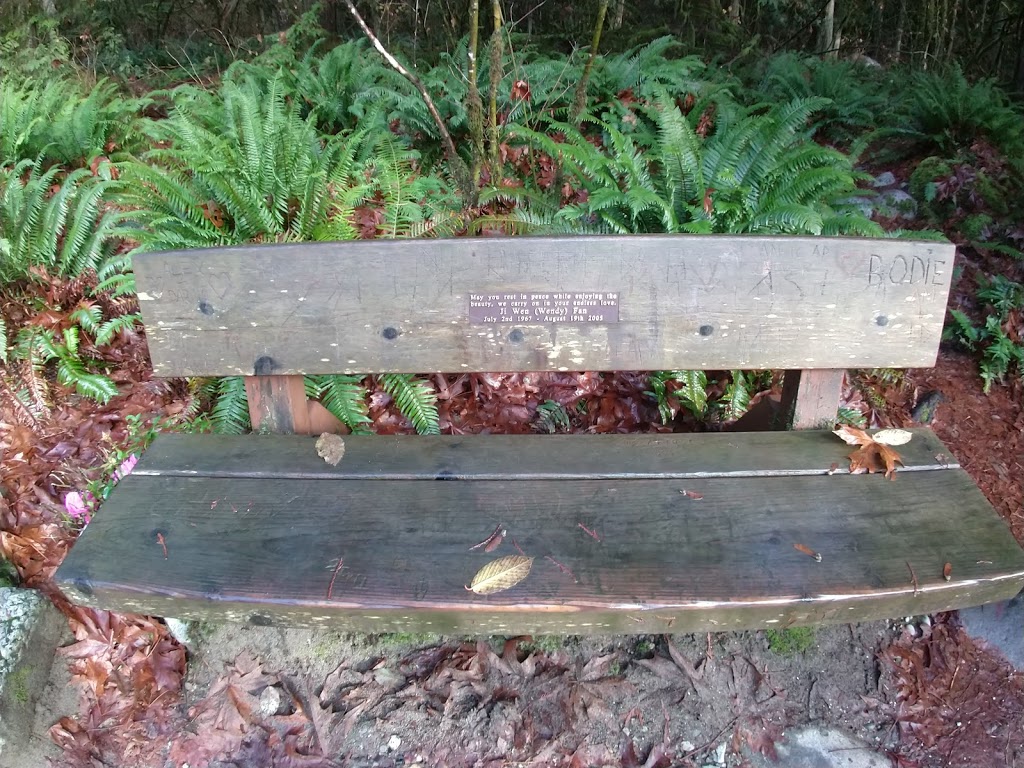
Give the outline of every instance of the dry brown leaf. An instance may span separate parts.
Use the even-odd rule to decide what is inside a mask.
[[[851,462],[850,467],[851,474],[883,472],[886,479],[893,479],[896,471],[896,464],[903,466],[903,462],[897,452],[887,445],[873,442],[861,447],[849,456]]]
[[[842,425],[837,429],[832,432],[850,445],[866,445],[874,442],[870,435],[864,431],[848,425]]]
[[[904,466],[900,456],[891,446],[898,443],[891,443],[879,442],[866,432],[847,425],[843,425],[833,433],[849,444],[861,446],[849,456],[851,474],[883,472],[886,478],[894,479],[897,464]],[[906,432],[903,430],[884,430],[878,434]],[[889,434],[890,439],[901,439],[898,435],[894,438]]]
[[[489,563],[479,570],[473,579],[468,589],[477,594],[485,595],[507,590],[521,582],[529,574],[533,561],[532,557],[515,555],[500,558]]]
[[[951,581],[952,571],[952,567],[951,563],[947,562],[943,565],[943,577],[946,582]]]
[[[900,429],[885,429],[875,433],[872,437],[874,442],[884,444],[890,446],[896,446],[908,443],[912,438],[912,433],[906,430]]]
[[[316,441],[316,447],[317,453],[324,461],[332,466],[337,466],[343,458],[345,451],[345,446],[344,441],[340,436],[329,433],[322,433]]]

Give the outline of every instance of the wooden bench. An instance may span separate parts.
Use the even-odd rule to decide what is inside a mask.
[[[154,369],[158,377],[246,375],[255,430],[276,435],[161,435],[96,516],[60,568],[56,581],[71,598],[87,605],[166,616],[377,631],[408,630],[467,633],[687,632],[864,620],[933,612],[1012,597],[1024,584],[1024,554],[1004,524],[941,442],[928,429],[915,429],[896,477],[848,474],[850,448],[831,433],[846,368],[931,366],[935,362],[954,257],[952,245],[929,242],[781,237],[644,236],[367,242],[246,247],[141,255],[134,266]],[[686,434],[346,436],[343,461],[330,467],[314,451],[313,424],[299,374],[340,373],[625,370],[786,368],[784,408],[800,431]],[[466,589],[485,563],[505,557],[533,557],[528,575],[509,589],[484,595]],[[507,533],[493,552],[480,545],[498,528]]]

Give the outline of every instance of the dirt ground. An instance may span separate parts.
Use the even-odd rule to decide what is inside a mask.
[[[216,627],[199,642],[186,684],[187,703],[194,706],[226,673],[240,678],[258,665],[281,695],[262,693],[260,701],[282,702],[280,712],[306,707],[312,714],[322,752],[340,765],[385,767],[416,764],[453,766],[528,765],[683,765],[710,761],[723,743],[729,753],[742,748],[772,754],[774,741],[791,725],[819,722],[839,726],[882,751],[896,749],[899,737],[888,702],[893,699],[891,670],[884,669],[878,655],[904,628],[902,621],[818,628],[795,636],[807,642],[807,650],[787,647],[785,638],[769,641],[761,631],[710,635],[507,638],[421,638],[396,635],[360,636],[255,627]]]

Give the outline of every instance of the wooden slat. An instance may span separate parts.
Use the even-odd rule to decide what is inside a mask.
[[[134,474],[123,481],[72,550],[55,578],[69,596],[88,605],[160,615],[310,626],[325,624],[361,631],[404,630],[493,633],[686,632],[819,622],[839,622],[926,613],[1013,596],[1024,581],[1024,554],[964,471],[950,470],[902,473],[894,483],[877,476],[710,478],[685,480],[685,489],[704,494],[700,501],[683,496],[678,480],[481,481],[457,482],[154,477]],[[536,560],[526,581],[507,591],[482,597],[464,589],[477,570],[492,559],[517,553],[512,541]],[[494,553],[471,550],[500,524],[509,534]],[[821,563],[795,549],[796,543],[821,553]],[[952,580],[943,580],[944,563],[952,564]]]
[[[155,372],[159,376],[272,374],[522,370],[568,370],[897,367],[934,365],[955,253],[952,244],[890,240],[748,236],[605,236],[601,237],[380,241],[243,247],[138,255],[133,264]],[[471,323],[471,297],[551,294],[549,312],[561,311],[554,293],[605,297],[587,311],[603,313],[601,322],[544,322],[531,310],[529,321],[513,322],[518,306],[478,310]],[[504,308],[508,322],[480,322]]]
[[[336,478],[393,480],[492,479],[524,479],[539,480],[613,478],[634,479],[725,477],[840,474],[848,472],[850,447],[826,430],[794,433],[722,433],[700,434],[416,436],[345,436],[345,458],[334,468],[317,456],[313,438],[297,436],[162,435],[144,455],[134,474],[159,476],[306,479]],[[932,470],[958,466],[930,429],[912,429],[913,439],[899,449],[906,471]]]

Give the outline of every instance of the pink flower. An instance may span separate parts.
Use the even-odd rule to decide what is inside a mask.
[[[114,472],[114,480],[116,482],[131,473],[138,461],[138,457],[136,455],[132,454],[123,461],[120,466],[119,469]]]
[[[71,518],[77,521],[83,520],[88,523],[91,516],[91,509],[84,499],[81,493],[74,491],[67,494],[65,498],[64,503],[67,512]]]

